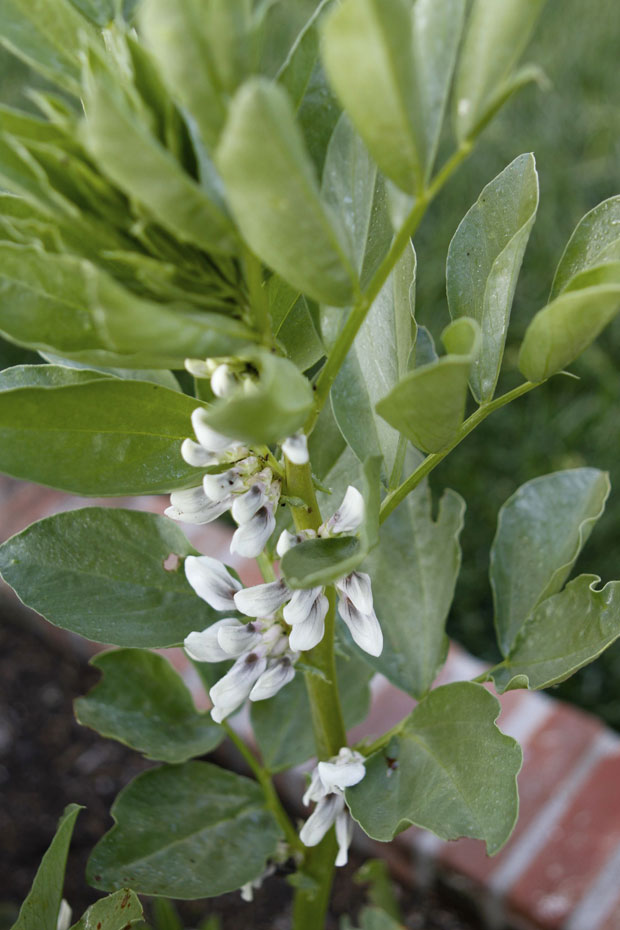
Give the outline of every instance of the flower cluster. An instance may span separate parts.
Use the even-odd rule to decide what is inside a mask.
[[[280,497],[281,483],[259,457],[253,455],[245,445],[222,435],[213,430],[206,421],[207,414],[205,408],[197,408],[192,415],[192,425],[198,442],[186,438],[181,447],[181,455],[189,465],[204,468],[220,467],[220,472],[205,474],[201,486],[173,492],[171,496],[171,506],[164,511],[171,519],[194,524],[203,524],[213,521],[230,509],[238,527],[233,535],[230,548],[231,552],[249,558],[259,556],[275,527],[275,511]]]
[[[234,596],[234,603],[239,611],[250,617],[269,616],[283,606],[283,618],[292,628],[289,640],[292,649],[299,651],[309,650],[320,642],[324,634],[324,621],[329,605],[323,586],[292,590],[281,580],[239,590]],[[374,610],[370,577],[365,573],[354,571],[334,582],[339,595],[338,611],[358,646],[371,655],[379,656],[383,647],[383,636]],[[364,502],[362,496],[353,486],[349,486],[342,503],[330,519],[323,523],[317,531],[307,530],[292,534],[285,530],[278,540],[277,551],[280,558],[292,547],[307,539],[318,537],[330,537],[353,533],[359,529],[364,517]]]
[[[353,823],[347,811],[343,789],[358,784],[365,776],[364,758],[360,753],[343,746],[337,756],[327,761],[319,762],[313,771],[310,784],[302,799],[305,806],[317,801],[315,809],[300,831],[300,838],[304,845],[311,847],[319,843],[334,823],[339,850],[335,865],[344,866],[348,860],[348,850],[352,836]]]
[[[248,697],[252,702],[272,697],[295,676],[294,664],[300,655],[290,648],[288,636],[283,624],[272,616],[266,616],[245,624],[235,618],[223,618],[200,632],[191,632],[184,641],[185,650],[192,659],[202,662],[219,662],[232,659],[236,660],[229,670],[208,692],[213,705],[211,717],[219,723],[241,706]],[[189,557],[185,564],[186,576],[198,594],[218,610],[234,609],[233,595],[241,587],[239,582],[230,575],[223,564],[209,557]]]

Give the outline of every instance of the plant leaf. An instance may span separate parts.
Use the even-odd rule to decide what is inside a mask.
[[[96,889],[113,890],[128,883],[139,893],[186,899],[210,897],[234,890],[263,874],[266,859],[275,853],[280,832],[272,813],[266,809],[262,791],[256,782],[205,762],[189,762],[184,765],[151,769],[138,776],[119,794],[110,812],[117,824],[97,843],[87,865],[87,879]]]
[[[215,724],[203,713],[197,713],[190,693],[183,681],[165,658],[149,651],[136,649],[121,649],[97,655],[90,663],[102,672],[103,677],[88,694],[75,702],[75,714],[78,722],[143,753],[147,758],[170,763],[180,763],[213,750],[225,736],[224,730]]]
[[[509,837],[517,817],[518,803],[516,776],[521,766],[522,756],[520,748],[514,740],[500,732],[494,723],[500,711],[499,702],[480,685],[469,682],[460,682],[440,687],[428,694],[412,712],[399,734],[393,738],[385,749],[367,759],[365,779],[346,791],[347,802],[354,818],[370,837],[386,842],[412,823],[428,829],[445,840],[466,836],[486,840],[488,855],[496,854]]]
[[[416,262],[415,252],[412,244],[403,254],[372,306],[357,334],[354,344],[346,359],[332,388],[331,401],[335,418],[344,437],[361,462],[373,454],[383,456],[388,479],[394,467],[399,443],[399,433],[375,412],[375,405],[406,375],[409,356],[415,342],[416,325],[414,317]]]
[[[192,434],[190,415],[200,402],[183,394],[143,381],[126,381],[99,376],[97,380],[56,387],[27,387],[0,392],[0,470],[13,476],[86,496],[112,496],[163,493],[200,484],[201,473],[185,463],[180,454],[181,441]],[[41,455],[42,442],[45,446],[45,455]]]
[[[364,520],[360,528],[359,538],[348,536],[309,539],[295,546],[286,552],[280,564],[281,572],[290,588],[309,588],[330,583],[345,576],[356,569],[378,541],[380,474],[380,458],[374,457],[367,460],[361,470],[361,483],[365,506]]]
[[[44,364],[46,365],[20,365],[5,369],[0,372],[0,392],[29,387],[58,387],[105,379],[110,376],[104,373],[84,368],[70,368],[62,366]]]
[[[285,59],[279,67],[276,79],[287,91],[295,107],[299,108],[304,98],[317,61],[319,49],[319,38],[318,27],[320,19],[333,0],[320,0],[293,42]]]
[[[265,351],[240,356],[258,372],[258,378],[250,392],[241,387],[226,398],[221,399],[208,409],[206,419],[211,427],[227,436],[257,443],[273,443],[295,433],[304,423],[313,403],[313,395],[309,382],[290,361]]]
[[[538,179],[533,154],[520,155],[486,187],[460,224],[450,244],[447,262],[447,294],[451,318],[470,317],[477,321],[481,329],[481,349],[471,365],[470,386],[478,403],[490,400],[493,396],[499,375],[514,294],[523,256],[538,207]]]
[[[384,636],[384,648],[380,657],[365,656],[366,661],[396,686],[418,698],[427,692],[445,659],[447,646],[445,628],[461,563],[459,538],[464,522],[465,502],[455,491],[446,490],[440,501],[436,519],[432,517],[432,499],[430,489],[424,484],[406,498],[382,526],[379,545],[370,555],[363,568],[371,575],[374,605]]]
[[[284,90],[277,85],[258,78],[247,81],[231,102],[229,117],[216,154],[216,163],[223,178],[231,209],[243,236],[252,250],[284,279],[314,299],[337,305],[346,305],[351,302],[357,283],[355,274],[333,222],[321,202],[317,183],[292,106]]]
[[[297,674],[291,683],[269,700],[251,703],[252,728],[258,743],[264,764],[272,772],[278,772],[302,763],[315,754],[311,713],[303,675]],[[349,729],[362,722],[369,710],[370,700],[369,681],[373,674],[372,668],[351,653],[336,659],[337,678],[345,725]]]
[[[418,188],[425,173],[426,145],[422,107],[416,76],[413,50],[411,5],[404,0],[344,0],[326,20],[323,30],[323,59],[329,79],[349,116],[382,172],[402,189],[411,193]]]
[[[446,328],[441,336],[448,353],[435,362],[415,369],[404,376],[389,393],[376,404],[377,413],[421,450],[429,452],[440,452],[453,440],[464,419],[468,379],[473,359],[476,355],[479,341],[479,327],[475,321],[462,316]]]
[[[526,330],[519,354],[519,369],[529,381],[538,382],[545,380],[571,363],[591,344],[614,317],[620,308],[620,261],[613,261],[596,268],[582,272],[570,281],[567,289],[536,314]]]
[[[526,482],[508,499],[499,512],[497,530],[490,554],[490,576],[495,606],[495,622],[499,645],[503,655],[509,653],[526,620],[543,600],[561,589],[595,524],[603,512],[610,489],[608,474],[592,468],[578,468],[549,474]]]
[[[620,196],[616,196],[603,201],[586,214],[578,223],[568,242],[555,274],[550,296],[551,301],[567,288],[572,279],[579,273],[606,263],[620,260]]]
[[[66,807],[51,844],[45,854],[38,869],[29,893],[22,905],[17,920],[10,930],[57,930],[57,923],[64,881],[67,856],[76,818],[82,806],[71,804]]]
[[[133,891],[128,888],[124,888],[115,893],[97,901],[85,912],[80,921],[73,926],[70,930],[130,930],[143,916],[143,910],[139,899]]]
[[[496,107],[498,91],[509,82],[513,71],[527,44],[546,0],[504,0],[498,5],[495,0],[475,0],[469,17],[457,72],[454,99],[454,118],[455,132],[459,142],[476,134],[488,118],[488,111]]]
[[[192,631],[204,629],[219,616],[193,592],[181,567],[168,570],[163,565],[171,554],[180,558],[196,552],[177,526],[166,518],[129,510],[101,508],[84,508],[49,517],[32,525],[0,546],[0,572],[22,601],[54,624],[97,642],[121,646],[158,647],[177,645]]]
[[[620,636],[620,582],[614,581],[597,590],[601,578],[595,575],[584,574],[569,582],[564,590],[539,603],[534,612],[524,624],[508,656],[492,675],[499,693],[517,688],[542,689],[563,681],[580,668],[594,660]]]

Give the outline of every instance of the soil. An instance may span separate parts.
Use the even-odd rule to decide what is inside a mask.
[[[0,816],[0,930],[8,930],[28,889],[65,805],[73,801],[86,806],[78,818],[68,862],[64,894],[77,917],[100,895],[85,884],[84,865],[95,842],[113,825],[108,811],[118,791],[140,772],[151,765],[133,751],[75,723],[71,701],[91,688],[99,677],[78,641],[55,633],[26,610],[0,597],[0,788],[3,798]],[[208,915],[219,915],[222,930],[288,930],[292,892],[284,874],[276,874],[264,884],[252,903],[244,904],[236,893],[200,902],[186,902],[178,906],[186,925],[195,926]],[[402,889],[400,896],[406,927],[412,930],[479,930],[480,923],[443,891]],[[364,903],[363,892],[351,879],[362,860],[353,856],[349,867],[337,871],[328,930],[337,930],[340,916],[348,914],[353,921]]]

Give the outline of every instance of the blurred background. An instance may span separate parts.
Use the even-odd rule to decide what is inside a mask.
[[[518,154],[532,150],[537,158],[541,192],[538,218],[531,235],[517,292],[500,391],[517,383],[516,360],[519,341],[530,318],[546,301],[555,269],[570,234],[581,216],[602,200],[620,192],[620,83],[618,79],[618,44],[620,36],[620,8],[615,0],[549,0],[524,60],[539,63],[550,81],[546,90],[531,85],[514,98],[481,137],[475,154],[438,198],[415,240],[418,253],[418,317],[437,337],[449,320],[445,295],[445,260],[449,242],[460,220],[486,184]],[[499,507],[520,484],[542,473],[586,464],[610,471],[613,489],[607,509],[579,561],[576,570],[597,572],[605,581],[620,578],[620,322],[618,318],[572,368],[580,380],[560,377],[491,417],[432,475],[432,485],[438,493],[445,485],[457,489],[468,502],[468,517],[463,535],[463,565],[448,632],[476,655],[493,661],[497,655],[493,631],[491,595],[488,580],[488,556]],[[620,642],[593,664],[556,689],[556,694],[597,714],[620,730]],[[21,88],[34,82],[23,65],[3,53],[0,57],[0,97],[4,102],[27,108]],[[36,357],[0,340],[0,367],[32,360]],[[313,0],[295,0],[301,19]],[[451,149],[449,134],[443,141],[444,153]]]

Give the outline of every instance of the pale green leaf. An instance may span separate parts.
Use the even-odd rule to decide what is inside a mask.
[[[499,702],[479,684],[460,682],[441,687],[429,693],[413,711],[400,731],[383,750],[367,759],[365,779],[346,791],[347,802],[354,818],[372,838],[386,842],[411,824],[430,830],[445,840],[466,836],[485,840],[488,854],[493,855],[505,844],[515,824],[518,808],[516,777],[521,765],[522,755],[517,742],[500,732],[494,722],[500,712]]]
[[[495,0],[475,0],[468,20],[464,42],[457,71],[454,98],[454,121],[457,138],[461,141],[468,137],[475,135],[488,116],[489,112],[497,106],[498,92],[510,82],[511,75],[528,42],[546,0],[503,0],[499,3]]]
[[[51,364],[47,367],[58,366],[75,370],[81,369],[93,372],[97,375],[116,377],[125,380],[141,380],[154,383],[172,390],[181,391],[180,383],[172,372],[162,369],[127,369],[99,366],[90,367],[83,363],[63,358],[52,353],[40,353],[45,360]]]
[[[180,449],[182,440],[192,435],[190,416],[198,404],[195,399],[148,382],[99,377],[95,380],[56,387],[27,387],[0,392],[0,470],[13,476],[86,496],[112,496],[163,493],[200,484],[201,474],[182,460]]]
[[[310,707],[303,675],[299,672],[291,683],[270,700],[251,703],[252,727],[265,765],[271,772],[277,772],[302,763],[314,755],[315,751]],[[338,688],[341,700],[345,725],[349,729],[361,723],[368,713],[370,701],[369,681],[373,674],[372,668],[352,654],[345,656],[338,656],[336,662]]]
[[[94,887],[112,891],[129,883],[137,892],[185,899],[210,897],[234,890],[262,875],[267,858],[275,853],[280,832],[272,813],[266,809],[263,793],[256,782],[205,762],[190,762],[183,765],[149,770],[136,778],[118,796],[111,810],[116,825],[97,844],[87,865],[87,879]]]
[[[264,351],[240,356],[257,371],[257,379],[249,390],[242,385],[231,394],[219,400],[207,410],[206,420],[213,429],[233,438],[258,443],[272,443],[290,436],[302,426],[313,404],[313,395],[309,382],[290,361]]]
[[[365,656],[366,661],[396,686],[418,698],[427,692],[445,658],[447,646],[445,628],[461,563],[459,537],[463,526],[465,507],[463,499],[453,491],[447,489],[440,500],[437,515],[433,519],[431,492],[427,485],[422,485],[395,510],[381,527],[379,546],[370,555],[363,567],[371,576],[374,606],[384,637],[384,649],[379,657]]]
[[[508,499],[499,512],[497,530],[490,555],[490,575],[494,596],[496,629],[501,651],[505,655],[509,652],[528,617],[543,600],[561,589],[596,522],[602,515],[610,489],[608,474],[592,468],[579,468],[548,474],[525,483]]]
[[[541,689],[563,681],[580,668],[594,660],[620,636],[620,582],[612,581],[599,589],[600,577],[588,574],[579,576],[568,584],[564,590],[542,601],[525,623],[508,656],[493,673],[493,679],[499,692],[519,688]]]
[[[416,262],[416,256],[412,245],[405,250],[374,302],[357,334],[354,344],[345,361],[331,390],[331,401],[335,417],[343,436],[362,462],[371,455],[383,456],[387,477],[392,474],[399,445],[399,432],[375,412],[375,405],[392,390],[407,373],[408,360],[414,344],[416,327],[414,317]]]
[[[318,25],[322,16],[334,0],[319,0],[315,8],[293,41],[285,59],[279,67],[276,78],[287,91],[296,108],[300,106],[307,91],[318,56],[319,48],[319,38]]]
[[[143,649],[119,649],[96,656],[91,662],[104,676],[85,697],[80,698],[74,703],[75,715],[78,722],[95,730],[103,736],[117,740],[143,753],[147,758],[172,763],[180,763],[205,754],[215,748],[225,735],[223,729],[215,724],[204,714],[196,711],[190,692],[178,674],[164,657]]]
[[[29,893],[22,905],[17,920],[10,930],[57,930],[57,923],[64,881],[67,856],[75,821],[81,807],[75,804],[69,804],[60,819],[54,839],[43,857]]]
[[[580,221],[571,236],[557,268],[551,291],[550,299],[557,297],[577,274],[602,264],[620,260],[620,196],[616,196],[603,201],[586,214]]]
[[[357,568],[378,541],[379,520],[380,460],[377,456],[368,459],[360,470],[361,475],[357,482],[353,481],[349,472],[348,483],[359,483],[364,500],[364,519],[359,531],[359,537],[345,536],[309,539],[295,546],[286,552],[280,564],[282,574],[290,588],[309,588],[330,583],[345,576]],[[333,511],[341,503],[334,500]]]
[[[357,130],[383,173],[405,191],[412,192],[419,187],[425,173],[426,157],[426,143],[422,107],[416,75],[413,49],[411,4],[404,0],[344,0],[326,20],[323,32],[323,59],[330,81]]]
[[[376,412],[396,429],[403,433],[417,448],[429,452],[440,452],[453,440],[464,419],[468,380],[472,362],[477,353],[479,340],[479,327],[475,321],[462,316],[445,329],[442,338],[448,353],[435,362],[415,369],[404,376],[389,393],[376,404]]]
[[[284,90],[261,79],[253,79],[243,86],[232,101],[228,120],[216,154],[216,162],[224,181],[230,205],[241,232],[252,250],[284,279],[314,299],[343,306],[351,302],[357,282],[355,274],[335,226],[320,199],[317,180],[290,102]]]
[[[611,321],[620,309],[620,261],[616,260],[593,269],[584,271],[573,278],[562,293],[536,314],[526,330],[519,354],[519,369],[529,381],[538,382],[545,380],[571,363],[585,350]]]
[[[143,916],[143,910],[139,899],[135,893],[126,887],[117,892],[95,902],[70,930],[131,930]]]
[[[447,297],[452,318],[469,317],[477,320],[481,330],[481,349],[472,364],[470,379],[472,392],[479,403],[492,399],[499,376],[514,294],[523,257],[538,205],[538,178],[533,154],[525,154],[518,157],[491,182],[486,186],[459,226],[450,244],[447,261]]]
[[[22,601],[54,624],[97,642],[121,646],[158,647],[179,645],[190,632],[203,629],[219,616],[203,601],[197,597],[187,581],[179,560],[195,551],[179,528],[168,518],[123,509],[86,508],[58,514],[33,524],[0,546],[0,572]]]
[[[0,372],[0,392],[15,390],[20,388],[33,387],[43,388],[48,387],[59,387],[74,384],[79,384],[104,379],[109,376],[103,373],[83,368],[79,369],[53,365],[20,365],[5,369]]]

